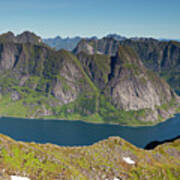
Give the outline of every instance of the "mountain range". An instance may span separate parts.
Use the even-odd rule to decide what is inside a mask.
[[[64,50],[72,51],[82,39],[96,40],[99,38],[95,36],[89,37],[84,37],[86,38],[78,36],[70,38],[71,37],[63,38],[59,36],[54,37],[56,38],[45,38],[44,37],[43,42],[46,44],[51,47],[57,49],[55,50],[66,49]],[[109,34],[105,37],[110,38],[114,38],[116,40],[123,41],[121,40],[126,40],[127,38],[123,36],[121,36],[117,34]]]
[[[46,44],[51,47],[56,49],[57,50],[64,49],[70,51],[72,51],[82,39],[91,39],[95,40],[99,39],[99,38],[95,36],[91,37],[82,37],[78,36],[74,37],[69,37],[63,38],[59,36],[57,36],[53,38],[44,38],[43,41]],[[128,38],[124,36],[118,35],[120,34],[109,34],[103,37],[106,38],[114,38],[112,39],[120,41],[129,40],[127,39],[132,40],[146,39],[142,37],[136,37]],[[167,41],[165,42],[172,41],[180,41],[180,39],[172,39],[162,38],[157,39],[160,41]],[[149,39],[151,39],[150,37]]]
[[[167,41],[169,42],[160,41],[150,38],[142,38],[134,40],[130,39],[125,40],[121,41],[118,41],[113,38],[101,38],[103,39],[95,40],[82,40],[73,51],[77,53],[82,50],[88,54],[92,54],[92,52],[113,56],[117,53],[119,45],[123,45],[130,47],[136,52],[147,69],[148,69],[156,73],[166,80],[175,90],[178,93],[180,93],[180,43],[175,41]],[[84,48],[85,46],[87,47],[88,45],[88,48]]]
[[[67,37],[68,38],[61,38],[60,36],[56,36],[58,37],[52,38],[42,39],[44,40],[42,41],[51,47],[57,49],[55,50],[65,49],[71,51],[73,50],[80,41],[81,39],[81,37],[75,37],[71,38]]]
[[[110,37],[106,37],[101,39],[93,38],[80,40],[76,47],[72,51],[62,50],[56,50],[43,43],[41,38],[30,32],[25,32],[16,36],[13,33],[9,32],[0,36],[0,72],[1,76],[0,81],[0,116],[6,116],[36,118],[70,119],[71,120],[75,119],[101,123],[117,123],[125,125],[147,125],[157,123],[171,116],[175,113],[180,111],[180,97],[174,92],[179,90],[179,71],[180,43],[176,42],[162,42],[152,39],[146,38],[142,38],[134,40],[129,39],[119,40]]]

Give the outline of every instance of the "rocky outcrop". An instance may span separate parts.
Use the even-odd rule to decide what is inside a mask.
[[[77,47],[72,51],[76,54],[77,54],[81,52],[83,52],[89,55],[97,54],[101,54],[98,50],[94,48],[91,44],[84,39],[79,42],[81,43],[78,43]]]
[[[111,102],[118,108],[127,110],[136,110],[149,108],[153,110],[155,109],[155,107],[168,102],[172,99],[176,97],[175,93],[171,90],[167,83],[155,75],[148,72],[140,60],[138,56],[131,48],[124,46],[120,46],[117,54],[112,60],[112,67],[109,81],[107,85],[106,92],[107,96],[111,97]]]
[[[84,52],[88,54],[92,54],[91,55],[95,53],[102,54],[110,55],[112,56],[116,54],[118,50],[119,42],[120,41],[117,41],[112,38],[104,38],[97,40],[98,39],[94,40],[85,40],[85,39],[80,41],[77,46],[73,51],[74,54],[77,54],[81,52]]]

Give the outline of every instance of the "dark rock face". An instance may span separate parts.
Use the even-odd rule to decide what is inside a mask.
[[[75,55],[76,54],[82,51],[82,50],[87,53],[83,47],[83,43],[84,45],[86,42],[86,47],[88,46],[91,50],[91,54],[98,52],[99,53],[113,56],[117,53],[119,45],[125,45],[130,47],[135,50],[138,55],[146,67],[147,68],[157,73],[161,76],[178,92],[180,92],[180,58],[180,44],[179,42],[171,41],[166,42],[162,41],[159,41],[155,39],[149,38],[148,38],[126,39],[122,41],[118,41],[117,39],[111,38],[103,38],[103,39],[87,41],[80,42],[74,50]]]
[[[97,87],[98,87],[102,90],[104,89],[108,81],[108,77],[110,73],[110,66],[111,58],[105,55],[98,54],[90,55],[83,52],[79,52],[81,53],[77,54],[77,57],[81,63],[85,71],[93,82],[95,83]]]
[[[175,138],[163,141],[154,141],[148,144],[144,147],[144,149],[151,150],[155,148],[160,145],[167,143],[170,143],[176,140],[180,139],[180,136],[179,136],[175,137]]]

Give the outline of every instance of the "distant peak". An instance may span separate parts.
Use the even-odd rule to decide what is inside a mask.
[[[20,34],[21,35],[35,35],[33,32],[29,31],[25,31]]]
[[[122,41],[128,39],[124,36],[119,35],[115,33],[111,34],[107,34],[109,35],[105,36],[106,38],[110,38],[120,41]]]
[[[61,36],[57,36],[53,39],[57,40],[62,39]]]

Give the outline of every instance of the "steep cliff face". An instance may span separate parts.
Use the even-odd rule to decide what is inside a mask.
[[[180,57],[180,43],[178,42],[173,41],[165,42],[150,38],[137,39],[137,40],[128,39],[121,41],[116,40],[113,38],[101,38],[103,39],[95,40],[84,40],[80,42],[74,50],[75,55],[76,54],[82,51],[85,51],[85,47],[83,47],[84,43],[87,46],[91,46],[91,54],[96,52],[97,51],[100,53],[113,56],[117,53],[119,45],[125,45],[130,47],[134,49],[144,63],[146,67],[147,67],[152,70],[162,72],[160,71],[165,71],[169,69],[169,68],[173,68],[177,66],[178,65],[179,67]]]
[[[142,40],[139,40],[135,41],[131,40],[127,40],[123,42],[121,42],[121,44],[130,46],[131,47],[136,51],[146,66],[155,71],[159,71],[159,72],[168,70],[170,67],[170,69],[175,67],[180,64],[179,63],[180,55],[179,56],[180,50],[180,43],[178,42],[168,41],[170,42],[163,42],[153,39],[146,39]]]
[[[154,40],[147,40],[145,41],[124,41],[124,45],[125,44],[133,48],[139,55],[143,62],[147,68],[152,70],[152,71],[156,72],[162,77],[178,92],[180,92],[180,43],[171,41],[167,42],[161,42]]]
[[[83,67],[83,68],[90,78],[95,84],[98,87],[102,90],[104,89],[108,81],[108,77],[110,73],[111,67],[110,68],[111,59],[110,57],[105,55],[97,54],[90,55],[83,52],[81,52],[77,54],[77,58],[78,58],[80,62]]]
[[[109,123],[110,122],[132,125],[137,125],[157,122],[161,119],[165,119],[175,113],[178,108],[178,98],[176,95],[166,83],[154,74],[145,68],[137,54],[130,48],[126,46],[120,46],[115,56],[105,55],[99,52],[100,51],[92,48],[88,49],[86,45],[82,46],[82,50],[78,51],[76,56],[65,50],[56,51],[46,46],[40,42],[38,44],[30,42],[30,39],[34,39],[34,35],[26,32],[21,35],[18,43],[10,39],[7,41],[0,41],[0,99],[0,114],[4,116],[29,117],[41,117],[61,119],[75,119]],[[28,43],[25,43],[27,39]]]
[[[73,93],[76,97],[76,93],[80,92],[80,85],[78,82],[82,79],[84,79],[83,72],[79,65],[75,56],[68,52],[63,50],[57,52],[49,49],[45,47],[37,46],[30,44],[18,44],[10,43],[8,44],[1,44],[1,52],[0,69],[2,73],[5,72],[10,71],[10,74],[14,75],[15,78],[20,81],[20,85],[22,86],[26,84],[29,85],[28,81],[31,76],[39,76],[40,79],[39,82],[33,85],[34,89],[38,89],[39,83],[43,83],[40,81],[47,80],[47,81],[42,88],[43,89],[39,88],[39,91],[44,91],[47,93],[52,92],[56,97],[63,95],[63,81],[67,86],[66,92],[71,94]],[[84,87],[88,89],[86,80],[84,81]],[[72,87],[68,89],[68,86]],[[81,89],[83,89],[83,86],[81,86]],[[69,90],[73,92],[70,93]],[[74,90],[70,89],[73,88]]]
[[[112,59],[111,66],[112,66],[109,83],[107,84],[106,93],[111,98],[111,102],[118,108],[127,110],[136,110],[149,108],[153,110],[155,109],[155,107],[168,102],[177,95],[173,92],[170,88],[167,83],[159,78],[155,75],[150,75],[144,66],[135,52],[131,48],[124,46],[120,46],[117,55]]]
[[[66,50],[55,51],[41,45],[42,44],[36,45],[29,43],[19,43],[7,42],[5,43],[1,43],[0,60],[0,71],[1,75],[0,84],[0,90],[2,99],[9,105],[9,112],[1,111],[2,115],[6,115],[6,113],[11,113],[7,115],[17,116],[15,110],[16,102],[21,107],[26,108],[23,116],[28,116],[37,117],[43,115],[53,115],[67,113],[67,111],[72,112],[79,108],[82,112],[85,111],[89,112],[89,109],[81,104],[81,97],[85,101],[89,101],[94,98],[95,94],[96,88],[84,71],[76,57]],[[69,108],[61,107],[66,104],[69,104]],[[11,111],[10,105],[11,103],[13,114]],[[0,104],[4,107],[2,109],[6,110],[3,104]],[[71,101],[75,104],[70,105]]]
[[[100,180],[115,179],[132,180],[136,179],[141,180],[168,179],[179,180],[180,174],[180,140],[179,140],[161,145],[150,151],[139,149],[118,137],[111,137],[106,140],[97,143],[91,146],[85,147],[61,147],[49,144],[44,145],[40,144],[17,142],[5,136],[0,135],[0,145],[1,149],[0,164],[1,167],[0,172],[1,174],[0,179],[4,180],[9,179],[11,175],[18,176],[27,177],[32,180],[50,179],[53,180],[62,179],[66,180],[75,179]]]
[[[130,39],[126,39],[122,41],[119,41],[113,38],[103,38],[103,39],[87,41],[86,42],[90,47],[91,45],[91,52],[95,52],[97,51],[100,53],[113,56],[117,53],[119,44],[120,45],[125,45],[130,47],[134,49],[146,67],[151,70],[157,73],[162,77],[178,92],[180,92],[180,59],[180,44],[179,42],[171,41],[168,42],[160,41],[150,38]],[[82,51],[82,42],[80,42],[74,51],[74,53]]]

